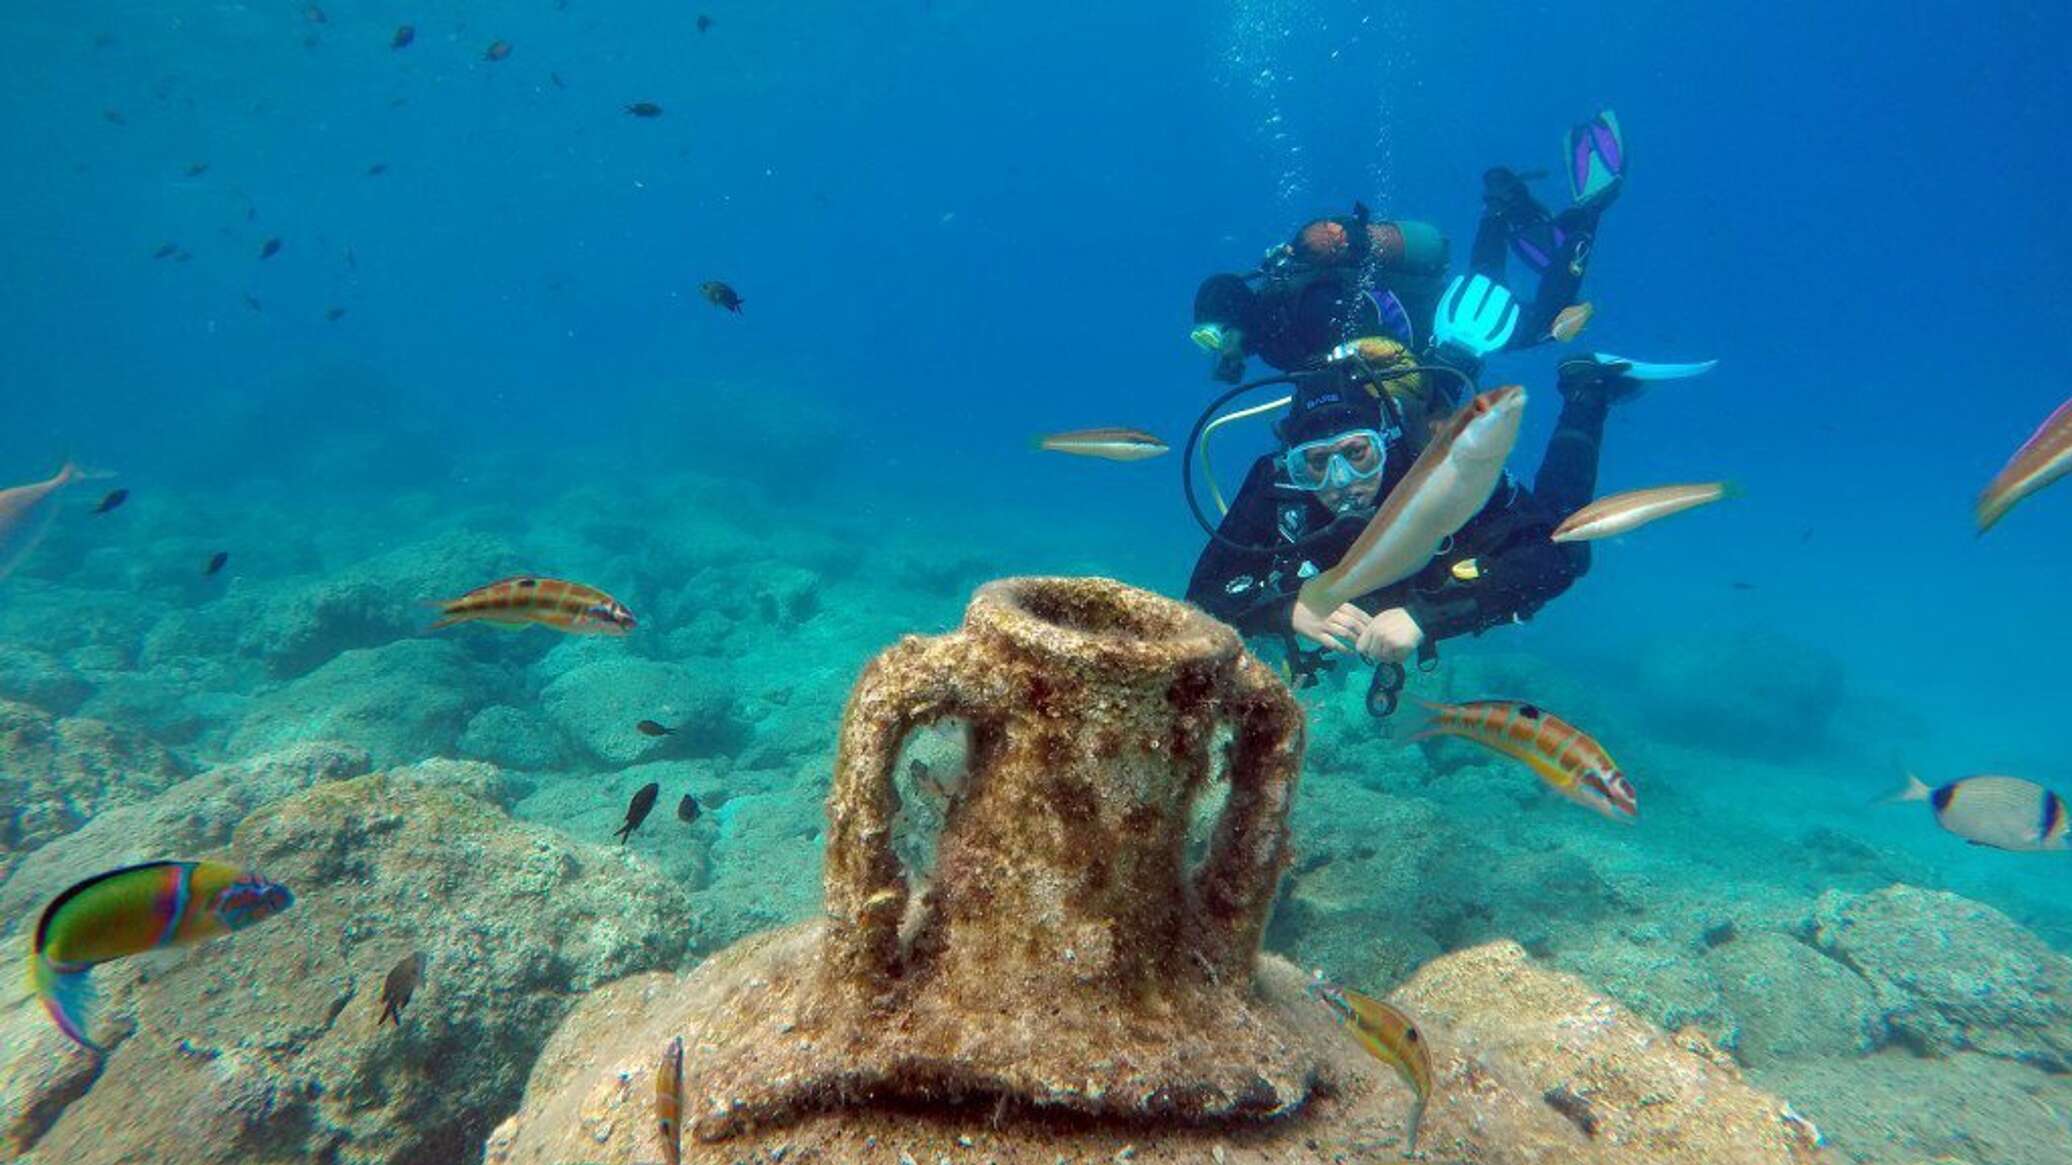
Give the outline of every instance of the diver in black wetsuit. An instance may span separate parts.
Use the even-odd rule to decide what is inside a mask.
[[[1373,222],[1357,204],[1353,216],[1312,221],[1250,276],[1214,275],[1197,292],[1195,340],[1217,356],[1214,376],[1235,382],[1252,354],[1302,380],[1277,431],[1282,452],[1256,461],[1192,574],[1186,598],[1249,635],[1275,634],[1391,664],[1439,641],[1528,617],[1589,569],[1588,545],[1551,543],[1552,527],[1593,498],[1603,429],[1610,404],[1636,391],[1646,367],[1608,357],[1575,358],[1559,366],[1562,412],[1531,490],[1504,476],[1490,500],[1417,575],[1319,617],[1294,602],[1302,580],[1335,564],[1358,536],[1366,517],[1405,475],[1437,419],[1458,404],[1490,352],[1541,343],[1558,313],[1573,302],[1592,249],[1599,217],[1620,191],[1625,160],[1615,118],[1608,111],[1570,131],[1567,147],[1573,205],[1552,216],[1526,190],[1523,177],[1501,168],[1484,174],[1485,206],[1471,271],[1442,290],[1448,249],[1444,236],[1426,224]],[[1516,306],[1501,285],[1507,251],[1516,253],[1540,278],[1533,303]],[[1429,335],[1418,336],[1415,320],[1432,320]]]
[[[1584,358],[1561,365],[1562,411],[1531,490],[1505,475],[1490,500],[1419,573],[1317,620],[1294,601],[1302,580],[1338,562],[1365,524],[1337,518],[1366,516],[1408,472],[1424,435],[1407,429],[1393,393],[1371,390],[1352,366],[1320,373],[1302,385],[1278,429],[1283,451],[1256,460],[1191,576],[1186,598],[1247,635],[1300,635],[1309,645],[1354,650],[1376,662],[1398,662],[1438,641],[1529,617],[1589,569],[1589,547],[1583,543],[1554,544],[1548,537],[1556,524],[1594,497],[1600,441],[1609,406],[1638,387],[1619,366]]]

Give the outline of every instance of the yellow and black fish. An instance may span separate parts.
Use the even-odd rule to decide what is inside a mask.
[[[1414,1154],[1422,1118],[1433,1087],[1433,1072],[1426,1043],[1416,1024],[1401,1009],[1363,994],[1319,979],[1311,983],[1309,990],[1332,1008],[1367,1053],[1393,1068],[1413,1090],[1415,1098],[1406,1120],[1405,1157]]]
[[[443,616],[430,627],[434,630],[463,622],[480,621],[508,627],[539,625],[574,634],[627,635],[638,623],[627,608],[601,590],[578,583],[534,575],[517,575],[487,584],[452,600],[438,604]]]

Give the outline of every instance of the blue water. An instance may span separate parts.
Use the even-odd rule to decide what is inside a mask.
[[[579,489],[601,500],[676,473],[714,474],[763,499],[774,518],[753,532],[773,558],[802,530],[959,547],[995,572],[1100,572],[1177,595],[1203,539],[1179,500],[1176,457],[1122,466],[1029,453],[1032,435],[1090,425],[1139,425],[1177,442],[1215,388],[1187,334],[1194,285],[1212,271],[1245,269],[1309,217],[1351,207],[1439,223],[1464,260],[1486,166],[1555,167],[1562,129],[1607,104],[1618,109],[1635,163],[1583,286],[1599,313],[1579,344],[1649,359],[1720,359],[1710,378],[1659,387],[1614,413],[1603,453],[1603,489],[1730,477],[1746,496],[1598,548],[1593,572],[1532,622],[1456,650],[1529,652],[1614,709],[1641,703],[1623,670],[1635,655],[1685,635],[1775,633],[1788,646],[1721,684],[1823,655],[1844,665],[1843,749],[1809,749],[1788,783],[1706,794],[1782,839],[1822,825],[1916,856],[1945,879],[2072,946],[2060,860],[1963,848],[1920,812],[1864,808],[1911,766],[1933,781],[2006,771],[2072,790],[2063,737],[2072,486],[2037,495],[1981,540],[1970,503],[2008,454],[2068,394],[2060,341],[2072,328],[2065,133],[2072,12],[2053,4],[1790,5],[1221,3],[1034,6],[952,3],[713,5],[704,35],[692,4],[540,3],[331,5],[320,25],[298,3],[51,6],[9,13],[0,106],[11,162],[0,200],[0,350],[7,354],[0,485],[43,478],[68,454],[119,472],[137,501],[234,527],[253,581],[406,543],[486,500],[522,513]],[[79,527],[83,489],[47,556],[0,585],[64,588],[103,538],[145,556],[151,536]],[[1536,395],[1515,468],[1528,473],[1552,421],[1554,350],[1495,358],[1484,383],[1520,382]],[[346,552],[324,541],[340,507],[388,515]],[[703,280],[726,279],[747,301],[738,317],[701,300]],[[1258,427],[1223,450],[1228,478],[1268,440]],[[675,515],[631,507],[614,518],[665,531]],[[881,644],[860,642],[825,664],[853,667]],[[392,51],[389,33],[407,19],[417,41]]]

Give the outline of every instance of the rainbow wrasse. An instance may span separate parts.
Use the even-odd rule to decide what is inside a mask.
[[[1592,501],[1561,522],[1551,534],[1553,542],[1587,541],[1620,535],[1677,513],[1734,496],[1734,487],[1726,481],[1663,486],[1625,492]]]
[[[681,1156],[680,1119],[683,1050],[681,1037],[674,1037],[666,1047],[658,1064],[654,1082],[654,1103],[659,1142],[666,1165],[679,1165]]]
[[[2020,447],[1978,499],[1976,510],[1977,529],[1981,535],[1988,530],[2019,502],[2072,471],[2072,399],[2057,408]]]
[[[1037,438],[1036,446],[1041,450],[1122,462],[1144,460],[1167,453],[1170,447],[1160,438],[1140,430],[1116,427],[1105,427],[1056,433]]]
[[[1429,562],[1440,545],[1485,506],[1494,491],[1519,431],[1526,394],[1521,387],[1507,386],[1479,394],[1443,424],[1337,564],[1303,583],[1298,600],[1311,612],[1325,617],[1345,603],[1413,575]]]
[[[1482,700],[1450,705],[1426,703],[1431,719],[1411,740],[1450,735],[1468,740],[1526,764],[1549,786],[1566,798],[1619,821],[1637,818],[1637,793],[1601,744],[1577,727],[1529,703],[1507,700]]]
[[[627,608],[599,589],[574,582],[533,575],[517,575],[488,584],[439,605],[443,616],[430,626],[433,630],[465,622],[479,621],[507,627],[539,625],[574,634],[625,635],[635,628],[636,620]]]
[[[1333,1010],[1363,1048],[1376,1059],[1394,1069],[1411,1088],[1415,1097],[1406,1121],[1405,1157],[1414,1154],[1422,1117],[1433,1087],[1433,1074],[1428,1047],[1416,1024],[1399,1008],[1356,991],[1319,980],[1311,983],[1308,990]]]
[[[88,973],[96,965],[151,950],[191,945],[246,928],[291,907],[294,895],[284,886],[224,863],[208,861],[160,861],[112,870],[81,881],[62,892],[44,909],[33,934],[29,984],[63,1034],[93,1052],[104,1051],[90,1039],[88,1024],[93,995]]]

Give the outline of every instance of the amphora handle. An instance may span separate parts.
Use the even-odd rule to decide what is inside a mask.
[[[1222,712],[1233,733],[1229,763],[1230,793],[1212,834],[1209,852],[1195,876],[1192,895],[1197,913],[1197,947],[1220,982],[1248,982],[1287,854],[1288,820],[1303,755],[1305,722],[1300,707],[1284,684],[1248,652],[1237,657]]]

